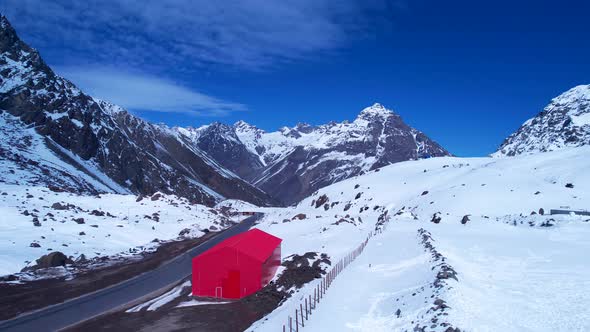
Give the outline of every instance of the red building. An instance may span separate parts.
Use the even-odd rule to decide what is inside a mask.
[[[192,264],[192,291],[194,296],[213,297],[231,299],[239,299],[254,293],[267,285],[274,276],[281,261],[281,239],[257,229],[253,229],[227,239],[193,259]]]

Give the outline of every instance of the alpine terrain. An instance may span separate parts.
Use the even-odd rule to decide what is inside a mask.
[[[424,134],[405,123],[398,114],[377,103],[362,110],[354,120],[317,125],[301,123],[271,133],[242,121],[229,125],[217,122],[199,127],[155,125],[111,103],[90,96],[51,69],[36,50],[21,41],[6,17],[0,15],[0,295],[0,331],[62,330],[67,331],[384,331],[445,332],[478,331],[590,331],[590,322],[590,178],[590,85],[580,85],[553,99],[540,114],[524,123],[492,156],[457,158]],[[238,256],[235,245],[252,226],[281,239],[280,247],[259,241],[241,242]],[[194,257],[217,251],[225,253],[210,261],[227,269],[219,277],[193,262]],[[215,292],[215,298],[192,296],[193,279],[197,287],[207,278]],[[241,299],[224,299],[227,286],[243,291]],[[247,292],[241,278],[249,272],[256,292]],[[248,271],[239,265],[252,260]]]
[[[243,121],[238,122],[232,127],[219,123],[197,128],[176,128],[180,133],[192,141],[220,164],[231,170],[257,187],[286,204],[292,204],[304,198],[318,189],[333,183],[397,162],[431,157],[450,156],[449,152],[421,132],[407,125],[399,115],[379,104],[364,108],[353,122],[332,123],[317,126],[301,123],[292,128],[284,127],[275,132],[266,132]]]

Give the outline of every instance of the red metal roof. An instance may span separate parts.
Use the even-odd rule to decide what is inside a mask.
[[[226,248],[230,248],[241,252],[263,263],[272,254],[274,250],[282,241],[282,239],[255,228],[245,232],[234,236],[221,242],[203,254],[206,255]]]

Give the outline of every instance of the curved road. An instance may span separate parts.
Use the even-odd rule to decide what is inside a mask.
[[[202,253],[225,239],[248,230],[264,214],[258,213],[252,216],[222,232],[218,235],[202,243],[196,247],[152,270],[133,278],[101,290],[29,313],[10,320],[0,322],[0,331],[56,331],[97,316],[139,299],[149,294],[175,284],[192,274],[191,265],[192,258]]]

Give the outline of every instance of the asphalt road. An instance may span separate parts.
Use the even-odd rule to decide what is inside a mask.
[[[149,294],[175,284],[192,274],[191,265],[192,258],[202,253],[225,239],[248,230],[263,214],[256,214],[192,249],[155,269],[123,282],[95,292],[32,312],[7,321],[0,322],[0,331],[56,331],[102,314],[111,310],[139,299]]]

